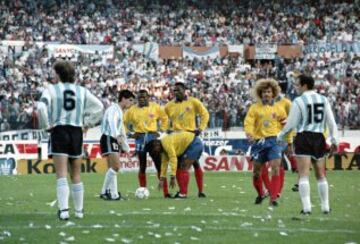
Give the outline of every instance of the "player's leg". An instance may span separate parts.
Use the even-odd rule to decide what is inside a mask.
[[[151,157],[154,163],[155,167],[157,171],[157,175],[158,179],[160,178],[161,168],[161,158],[160,154],[151,154],[150,152],[150,157]],[[170,193],[168,191],[168,183],[166,177],[163,183],[163,194],[165,198],[170,198],[172,197]]]
[[[67,156],[57,155],[53,155],[52,157],[54,162],[57,180],[57,191],[56,189],[58,204],[59,210],[58,215],[60,220],[65,220],[69,219],[69,186],[67,178],[68,167],[68,158]]]
[[[198,189],[198,197],[206,197],[206,196],[203,192],[203,171],[198,160],[193,163],[194,173]]]
[[[297,156],[296,158],[297,162],[299,178],[299,192],[302,204],[302,213],[306,214],[311,213],[310,189],[309,177],[310,171],[311,160],[310,156]]]
[[[147,187],[146,171],[147,163],[146,152],[142,151],[138,151],[137,154],[138,154],[139,166],[139,171],[138,175],[139,185],[141,187]]]
[[[270,193],[270,187],[271,187],[270,183],[269,174],[269,170],[270,166],[268,162],[267,162],[263,164],[261,170],[261,178],[263,183],[265,187],[264,192],[265,192],[264,194]]]
[[[321,209],[323,213],[327,214],[330,212],[329,199],[329,189],[327,179],[325,173],[325,160],[326,159],[322,158],[318,160],[314,160],[313,164],[314,172],[315,170],[315,175],[317,180],[318,192],[320,198],[321,204]]]
[[[275,158],[277,159],[273,159],[268,163],[270,163],[272,176],[271,175],[270,200],[270,204],[273,206],[277,206],[278,204],[277,199],[279,195],[280,191],[281,183],[280,169],[281,165],[281,158]]]
[[[107,158],[108,168],[107,172],[106,172],[103,184],[101,191],[100,198],[107,200],[119,200],[121,197],[118,191],[117,179],[117,175],[120,169],[120,160],[119,156],[120,146],[115,138],[106,135],[102,135],[100,142],[102,156]]]
[[[263,189],[263,183],[261,175],[261,172],[263,165],[262,163],[255,161],[253,161],[254,165],[253,172],[253,185],[258,195],[257,196],[255,200],[255,204],[261,204],[264,199],[265,199],[265,195]]]
[[[82,182],[81,181],[80,172],[81,174],[81,166],[82,158],[76,158],[72,159],[69,159],[70,163],[70,175],[72,183],[71,189],[74,205],[75,213],[75,217],[79,218],[83,218],[83,213],[84,193],[84,186]]]

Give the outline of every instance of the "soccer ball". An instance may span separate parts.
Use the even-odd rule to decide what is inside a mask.
[[[139,187],[136,191],[135,193],[135,197],[139,199],[146,199],[148,198],[150,194],[149,190],[145,187]]]

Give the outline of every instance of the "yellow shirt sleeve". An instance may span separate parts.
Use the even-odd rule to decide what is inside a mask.
[[[168,161],[164,166],[166,169],[164,168],[165,171],[164,173],[163,171],[163,165],[162,163],[162,168],[161,177],[162,177],[166,176],[166,172],[168,166],[167,164],[170,164],[171,170],[171,176],[176,176],[177,166],[178,164],[177,155],[172,138],[172,136],[171,135],[166,137],[161,141],[163,149],[167,157]],[[166,157],[163,158],[166,159]]]
[[[129,128],[130,124],[129,124],[131,113],[131,108],[130,108],[124,113],[123,118],[123,122],[125,129],[126,134],[130,131]]]
[[[200,119],[200,123],[199,128],[201,131],[204,131],[207,127],[209,119],[209,115],[208,111],[203,104],[199,99],[194,98],[193,103],[196,110],[199,115]]]
[[[160,131],[165,132],[166,132],[169,127],[169,120],[164,108],[160,106],[159,106],[158,110],[160,123]]]
[[[246,115],[244,122],[244,129],[246,134],[252,137],[254,137],[254,127],[256,119],[255,109],[255,104],[254,104],[250,106],[249,110]]]

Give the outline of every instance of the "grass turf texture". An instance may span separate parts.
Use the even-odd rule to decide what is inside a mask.
[[[193,174],[191,177],[189,198],[185,200],[163,199],[161,193],[156,189],[157,181],[154,174],[148,174],[148,184],[150,192],[150,198],[146,200],[135,199],[134,194],[137,187],[137,174],[133,173],[119,174],[118,181],[121,192],[128,197],[128,201],[103,201],[98,196],[104,175],[100,174],[83,174],[82,178],[85,185],[85,218],[80,220],[74,218],[72,201],[70,197],[71,219],[67,222],[57,220],[57,203],[50,204],[56,199],[54,175],[0,176],[0,242],[13,243],[25,242],[30,243],[112,243],[187,243],[191,242],[206,243],[259,243],[360,243],[360,171],[329,171],[328,175],[332,213],[328,215],[321,214],[316,182],[311,176],[311,192],[313,208],[312,215],[303,219],[292,219],[300,216],[301,205],[298,193],[290,191],[297,175],[288,172],[279,207],[270,209],[267,198],[260,206],[253,204],[256,195],[252,185],[251,173],[205,173],[205,191],[208,197],[203,199],[197,198],[197,190]]]

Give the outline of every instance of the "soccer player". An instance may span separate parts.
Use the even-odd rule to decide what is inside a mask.
[[[277,199],[280,191],[280,187],[281,183],[280,178],[280,171],[282,148],[276,141],[276,137],[280,130],[280,125],[287,117],[284,109],[273,100],[279,95],[280,88],[276,80],[270,79],[261,79],[256,82],[254,90],[257,101],[255,104],[251,105],[245,118],[244,129],[249,140],[252,144],[251,149],[251,156],[254,162],[253,180],[253,184],[258,194],[255,200],[255,204],[260,204],[265,197],[263,190],[263,184],[261,176],[261,169],[266,162],[270,163],[272,174],[270,184],[270,205],[274,206],[278,205]]]
[[[293,144],[292,146],[293,133],[287,137],[287,142],[288,144],[284,152],[284,153],[283,157],[286,156],[289,160],[291,165],[292,170],[296,170],[296,162],[295,158],[293,154]],[[275,99],[275,103],[280,106],[285,110],[287,116],[288,116],[290,109],[291,105],[291,101],[287,98],[285,97],[284,93],[280,93],[278,97]],[[270,187],[270,182],[268,172],[269,165],[266,163],[265,167],[262,167],[261,176],[265,186],[268,191],[269,191]],[[282,163],[280,166],[280,186],[279,197],[281,194],[284,183],[285,177],[284,161],[285,159],[283,158]],[[280,129],[284,126],[286,121],[284,121],[281,125],[280,123],[281,128]]]
[[[75,83],[75,70],[69,62],[63,61],[57,61],[53,67],[56,74],[56,78],[61,80],[56,84],[50,84],[43,92],[37,106],[39,115],[39,127],[50,132],[49,143],[49,149],[48,156],[53,158],[56,172],[57,182],[57,186],[56,190],[59,209],[58,216],[60,220],[69,220],[69,187],[67,179],[68,167],[68,162],[70,167],[69,171],[72,184],[72,194],[74,202],[75,212],[75,217],[79,218],[83,218],[83,209],[84,187],[80,177],[82,156],[83,156],[83,130],[96,125],[101,119],[103,111],[103,106],[100,100],[93,95],[85,88]]]
[[[118,103],[113,103],[110,107],[106,109],[101,125],[101,131],[102,135],[100,140],[100,144],[102,156],[106,156],[109,167],[105,177],[101,192],[100,197],[105,200],[120,200],[122,197],[120,192],[118,192],[117,175],[120,169],[120,161],[119,154],[121,151],[125,152],[129,152],[130,150],[128,143],[127,144],[126,134],[123,122],[123,111],[131,106],[135,97],[131,91],[127,90],[121,90],[118,95]]]
[[[171,123],[171,130],[176,131],[186,131],[193,132],[197,137],[206,129],[209,119],[209,114],[207,110],[200,100],[190,96],[186,96],[185,92],[186,88],[184,83],[179,82],[175,83],[174,90],[175,99],[169,102],[165,106],[165,111],[168,116]],[[198,161],[195,161],[193,165],[196,180],[198,189],[198,197],[207,197],[203,192],[203,172]],[[177,178],[179,179],[180,175],[183,175],[182,169],[179,168]],[[197,127],[197,116],[200,120],[200,123]]]
[[[134,134],[132,136],[135,140],[136,149],[135,150],[139,160],[140,165],[139,169],[138,178],[140,187],[146,187],[147,185],[146,177],[147,157],[147,152],[145,151],[145,147],[147,143],[159,137],[158,128],[158,123],[160,123],[160,131],[165,132],[168,127],[168,118],[163,108],[159,105],[155,103],[149,101],[149,93],[145,90],[139,90],[137,98],[138,103],[130,108],[125,114],[124,120],[126,125],[128,129],[134,131]],[[155,156],[150,154],[154,162],[156,168],[158,172],[158,176],[160,176],[160,166],[161,162],[160,159]],[[167,183],[165,181],[163,191],[165,199],[171,197],[168,191]]]
[[[202,153],[203,149],[203,144],[200,138],[192,132],[182,131],[184,132],[175,132],[171,134],[165,136],[160,140],[154,140],[149,143],[146,150],[155,155],[160,155],[161,159],[161,172],[160,176],[159,189],[165,183],[168,166],[170,165],[171,171],[170,186],[173,188],[175,185],[175,178],[177,178],[178,183],[180,190],[178,194],[177,198],[187,198],[187,194],[189,179],[189,169],[193,163],[199,159]]]
[[[301,96],[297,97],[293,102],[287,122],[285,126],[279,134],[277,140],[282,141],[284,136],[289,133],[292,129],[296,128],[297,133],[294,142],[294,150],[298,166],[299,180],[299,193],[301,198],[302,206],[301,214],[306,215],[311,214],[310,187],[309,181],[310,167],[312,162],[317,180],[318,190],[321,202],[321,209],[324,214],[330,213],[328,183],[325,174],[325,158],[326,142],[324,136],[325,127],[329,129],[331,145],[330,150],[331,155],[336,150],[338,142],[337,131],[337,126],[327,98],[319,94],[314,91],[314,79],[310,76],[304,75],[300,75],[295,82],[296,89]]]

